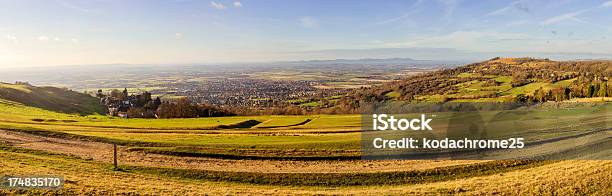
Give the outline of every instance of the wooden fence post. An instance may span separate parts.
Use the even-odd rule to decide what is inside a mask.
[[[114,169],[117,169],[118,168],[117,159],[117,145],[115,144],[113,144],[113,155],[114,155],[113,157]]]

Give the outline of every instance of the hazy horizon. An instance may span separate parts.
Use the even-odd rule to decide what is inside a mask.
[[[273,1],[229,0],[201,1],[182,0],[164,1],[106,1],[24,0],[20,1],[0,1],[0,68],[70,65],[123,64],[202,64],[257,63],[287,61],[379,58],[410,58],[421,60],[477,61],[497,56],[550,58],[562,60],[581,59],[612,59],[612,39],[608,36],[612,31],[612,1],[580,1],[576,0],[554,1],[463,1],[459,0],[407,1]]]

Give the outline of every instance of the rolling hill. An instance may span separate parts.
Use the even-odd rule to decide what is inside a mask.
[[[24,83],[12,84],[4,83],[0,83],[0,100],[14,102],[28,106],[34,107],[57,112],[68,113],[76,113],[84,115],[97,113],[100,114],[104,114],[104,108],[99,103],[98,99],[89,95],[61,88],[51,87],[37,87]]]
[[[376,90],[385,92],[385,97],[398,100],[435,101],[529,101],[521,98],[530,97],[534,102],[551,101],[562,101],[574,98],[607,97],[612,93],[608,87],[609,79],[612,75],[612,61],[553,61],[546,59],[520,58],[494,58],[487,61],[468,65],[452,69],[435,72],[393,83]],[[564,97],[557,97],[555,90],[561,90]],[[537,95],[541,92],[545,95]]]
[[[378,86],[357,89],[347,94],[341,99],[331,102],[320,101],[319,106],[338,113],[355,113],[363,102],[399,101],[410,102],[525,102],[570,101],[588,100],[593,101],[609,100],[612,95],[611,81],[612,73],[612,61],[593,60],[583,61],[555,61],[547,59],[521,58],[501,58],[497,57],[486,61],[470,64],[463,66],[426,73]]]

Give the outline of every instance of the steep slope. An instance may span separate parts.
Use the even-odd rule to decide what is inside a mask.
[[[97,99],[89,95],[65,89],[53,87],[37,87],[26,84],[16,84],[0,83],[0,99],[16,102],[28,106],[35,107],[58,112],[67,113],[92,114],[96,113],[103,114],[104,110]]]

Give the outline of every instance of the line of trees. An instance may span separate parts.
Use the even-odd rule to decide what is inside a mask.
[[[562,101],[569,100],[575,98],[583,98],[604,97],[608,97],[612,96],[612,88],[610,88],[608,82],[603,82],[599,83],[585,84],[578,85],[574,85],[567,87],[562,87],[546,90],[541,87],[535,91],[533,96],[517,96],[517,101],[525,102],[526,101],[536,102],[557,101]]]
[[[232,116],[237,115],[229,110],[222,109],[211,105],[205,104],[197,104],[193,103],[186,98],[181,98],[173,102],[166,101],[161,104],[158,108],[156,112],[159,118],[186,118],[207,117],[211,117]]]

